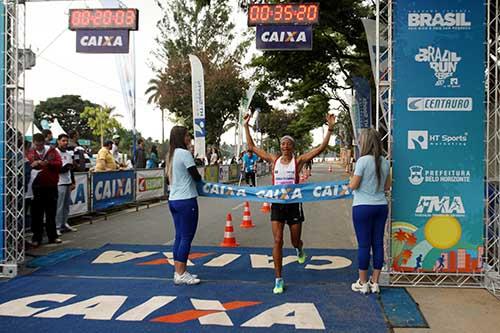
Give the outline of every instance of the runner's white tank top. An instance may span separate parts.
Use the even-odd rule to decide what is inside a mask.
[[[286,165],[281,163],[281,156],[275,162],[273,168],[273,185],[284,185],[297,184],[299,183],[298,179],[297,168],[295,157],[294,156],[288,165]]]

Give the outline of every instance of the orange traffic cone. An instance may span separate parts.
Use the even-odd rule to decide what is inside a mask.
[[[250,211],[250,206],[248,202],[245,202],[243,217],[242,223],[241,223],[240,227],[245,228],[252,228],[256,226],[253,224]]]
[[[233,234],[234,230],[233,226],[232,225],[232,215],[228,212],[227,216],[225,229],[223,242],[219,243],[221,247],[235,247],[239,246]]]
[[[271,209],[271,207],[270,203],[264,202],[260,210],[261,210],[262,213],[270,213]]]

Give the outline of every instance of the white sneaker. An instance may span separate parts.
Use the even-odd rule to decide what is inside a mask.
[[[371,278],[368,282],[368,283],[371,293],[375,293],[379,294],[380,293],[380,289],[379,284],[371,281]]]
[[[70,231],[71,232],[76,232],[77,230],[78,229],[71,226],[70,226],[67,222],[64,226],[66,230]]]
[[[369,283],[364,283],[363,285],[359,279],[356,282],[351,285],[351,289],[355,292],[358,292],[362,294],[367,294],[370,292],[370,288],[368,284]]]
[[[195,285],[200,283],[201,282],[200,279],[196,278],[192,275],[186,271],[184,274],[180,275],[176,273],[174,273],[174,284],[177,285],[184,285],[182,284],[191,285]]]

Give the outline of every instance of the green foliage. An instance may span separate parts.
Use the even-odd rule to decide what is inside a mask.
[[[157,39],[158,49],[155,54],[161,62],[167,64],[165,68],[156,68],[156,77],[152,79],[146,94],[150,95],[149,102],[154,103],[161,109],[167,110],[175,117],[175,121],[191,129],[193,128],[192,119],[191,70],[188,55],[193,54],[197,55],[203,64],[205,77],[205,109],[207,128],[207,144],[219,146],[221,136],[224,132],[224,126],[236,120],[239,102],[246,87],[246,83],[241,76],[240,62],[248,45],[247,41],[237,45],[235,41],[234,26],[230,19],[231,7],[225,0],[212,0],[207,7],[207,1],[181,0],[173,0],[164,5],[157,1],[159,6],[163,9],[164,15],[159,24],[161,33]]]
[[[114,108],[108,107],[86,107],[80,115],[81,118],[87,121],[87,125],[92,129],[92,133],[96,136],[100,137],[101,147],[104,143],[104,137],[113,133],[118,129],[122,127],[116,118],[114,118],[118,116],[112,114]]]
[[[80,115],[86,107],[100,107],[100,106],[87,100],[83,100],[79,95],[64,95],[60,97],[49,98],[45,101],[41,101],[35,108],[35,121],[39,124],[41,120],[45,119],[51,122],[57,119],[65,131],[74,130],[78,131],[82,139],[96,140],[91,128],[88,125],[86,120],[80,117]]]

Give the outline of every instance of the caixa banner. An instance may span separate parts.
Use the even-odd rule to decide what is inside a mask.
[[[75,189],[71,193],[71,200],[70,211],[69,216],[71,217],[85,214],[89,212],[88,195],[88,173],[83,173],[81,174],[75,174]]]
[[[115,172],[103,172],[101,173],[97,172],[92,174],[92,194],[93,192],[92,205],[93,211],[97,211],[107,209],[112,207],[126,204],[134,201],[134,182],[135,176],[134,171],[117,171]]]
[[[418,1],[400,1],[395,6],[394,82],[393,86],[394,106],[393,184],[392,229],[392,266],[395,271],[464,273],[481,271],[483,250],[485,177],[484,153],[485,77],[485,44],[486,10],[484,1],[470,0],[422,0]]]
[[[129,30],[76,30],[76,52],[81,53],[129,53]]]
[[[274,26],[258,25],[256,31],[256,42],[257,49],[262,50],[312,50],[313,43],[312,38],[313,40],[312,26],[292,25]]]

